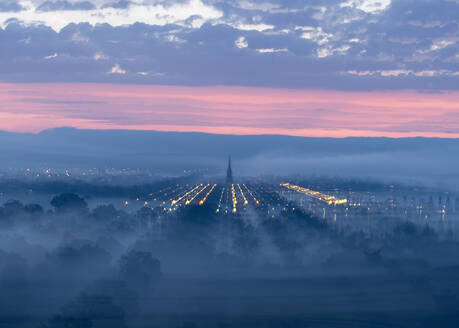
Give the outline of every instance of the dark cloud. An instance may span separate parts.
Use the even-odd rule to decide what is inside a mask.
[[[457,1],[433,0],[405,0],[401,1],[393,1],[386,14],[386,17],[390,17],[395,21],[399,21],[400,23],[410,21],[419,21],[425,24],[436,22],[441,23],[446,23],[450,21],[455,21],[457,24],[458,16],[457,11],[458,9],[458,5]]]
[[[254,1],[243,3],[236,1],[210,1],[205,1],[223,12],[223,18],[193,28],[193,23],[204,18],[194,15],[179,23],[160,26],[139,23],[117,27],[108,25],[70,24],[59,32],[43,26],[26,26],[18,21],[12,21],[0,34],[2,49],[0,65],[3,79],[15,81],[78,81],[174,84],[179,85],[213,85],[218,84],[301,88],[308,87],[339,89],[420,89],[433,90],[457,88],[459,77],[457,18],[455,14],[459,9],[459,3],[445,0],[394,0],[383,12],[366,12],[354,6],[340,6],[341,0],[305,2],[301,1]],[[39,7],[59,8],[95,7],[87,2],[69,3],[63,1],[53,2],[47,1]],[[128,11],[132,3],[124,0],[104,5]],[[167,7],[177,1],[160,2]],[[114,71],[121,74],[108,74],[115,67],[120,67]]]
[[[18,12],[24,10],[24,7],[23,7],[19,4],[15,2],[10,2],[6,1],[8,2],[0,2],[0,12]]]
[[[72,10],[92,10],[97,8],[92,3],[88,1],[74,2],[74,3],[63,0],[58,0],[60,1],[46,1],[39,6],[38,6],[36,10],[39,11],[44,12],[51,11]]]
[[[56,105],[54,104],[73,105],[90,105],[101,104],[104,102],[98,101],[71,101],[55,100],[36,98],[24,98],[20,101],[35,103],[46,104]]]
[[[128,8],[132,3],[131,1],[123,0],[118,0],[120,1],[112,2],[108,3],[103,5],[102,7],[103,9],[106,8],[125,9]]]

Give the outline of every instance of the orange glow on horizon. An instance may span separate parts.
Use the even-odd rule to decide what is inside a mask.
[[[342,92],[344,91],[275,89],[244,87],[195,87],[128,85],[85,83],[2,83],[0,87],[0,130],[20,132],[36,132],[55,127],[69,126],[84,129],[120,129],[215,133],[220,134],[274,134],[313,137],[413,137],[417,136],[459,138],[459,92],[425,93],[412,90],[402,91]]]

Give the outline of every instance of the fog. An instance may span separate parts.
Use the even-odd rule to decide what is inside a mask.
[[[459,141],[451,139],[397,139],[375,138],[318,139],[280,136],[224,136],[201,134],[128,131],[90,131],[71,129],[55,129],[36,134],[1,133],[0,147],[0,327],[325,327],[457,327],[459,259],[453,255],[459,251],[459,199],[457,192]],[[347,201],[344,205],[337,205],[280,187],[285,181]],[[235,183],[223,182],[229,154],[231,154]]]
[[[407,216],[395,217],[379,214],[372,215],[373,227],[368,230],[368,215],[335,221],[316,216],[298,203],[270,190],[270,184],[253,187],[258,198],[264,200],[259,207],[249,205],[240,213],[216,214],[218,194],[205,206],[194,205],[174,207],[146,206],[120,208],[111,204],[97,205],[74,193],[62,193],[52,185],[41,196],[48,199],[48,204],[36,204],[15,200],[6,201],[0,208],[0,327],[307,327],[370,327],[379,326],[452,327],[459,323],[457,312],[459,285],[457,281],[459,261],[454,255],[459,251],[459,244],[456,232],[448,222],[410,221]],[[370,192],[388,187],[383,183],[374,185],[362,183],[360,188]],[[160,180],[155,187],[159,188],[165,182]],[[110,199],[116,205],[117,197]],[[350,183],[343,180],[340,186]]]
[[[430,184],[447,183],[454,187],[459,180],[459,175],[456,164],[459,159],[459,141],[455,139],[404,138],[400,139],[380,138],[346,138],[342,139],[322,138],[307,138],[283,136],[239,136],[147,131],[99,130],[80,130],[69,128],[47,130],[38,134],[23,134],[2,132],[0,142],[0,165],[3,170],[14,168],[57,169],[88,168],[126,168],[148,170],[153,175],[173,175],[182,174],[184,170],[203,170],[208,173],[219,174],[225,169],[226,159],[230,154],[233,158],[237,174],[252,176],[263,174],[287,175],[294,174],[368,178]]]

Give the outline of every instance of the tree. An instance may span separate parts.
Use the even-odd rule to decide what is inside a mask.
[[[50,319],[46,324],[42,325],[43,328],[89,328],[93,327],[110,328],[126,328],[125,315],[122,308],[114,304],[110,297],[103,295],[96,295],[83,293],[62,308],[59,314]]]
[[[24,211],[30,215],[40,215],[44,213],[43,207],[41,205],[37,204],[29,204],[24,207]]]
[[[92,211],[92,215],[96,220],[103,221],[108,221],[115,218],[119,215],[119,211],[111,204],[107,205],[102,205],[98,206]]]
[[[58,247],[50,253],[48,255],[48,260],[59,265],[67,265],[76,267],[84,269],[85,265],[89,266],[93,269],[101,266],[103,267],[107,267],[111,259],[111,255],[104,249],[95,245],[87,243],[79,247],[71,245],[62,246]]]
[[[56,212],[84,212],[88,211],[88,205],[86,201],[82,198],[75,194],[71,193],[63,193],[53,198],[50,203],[55,208]]]
[[[143,290],[153,286],[152,285],[161,278],[160,261],[157,259],[153,258],[151,252],[131,251],[120,259],[120,277],[125,280],[129,286],[133,287],[136,290]]]
[[[20,202],[17,200],[11,200],[7,202],[6,202],[3,206],[2,212],[4,216],[9,217],[13,217],[23,213],[24,207],[24,205]]]

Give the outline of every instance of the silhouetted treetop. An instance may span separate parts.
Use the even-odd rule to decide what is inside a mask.
[[[63,193],[53,198],[50,203],[55,209],[58,212],[81,211],[87,211],[88,207],[87,203],[84,199],[77,195],[72,193]]]

